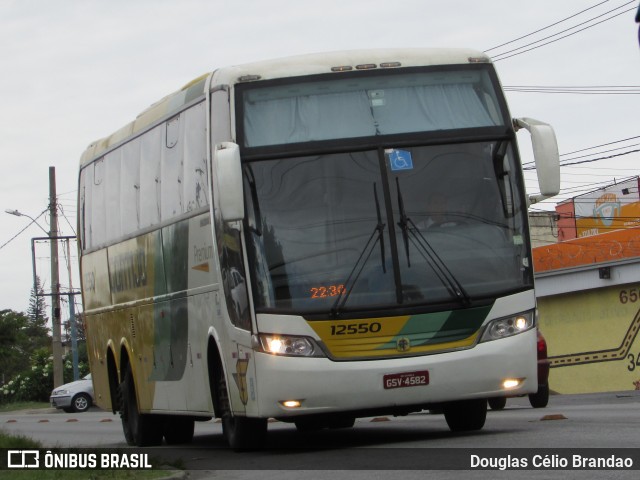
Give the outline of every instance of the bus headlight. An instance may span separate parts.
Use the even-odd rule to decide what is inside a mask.
[[[515,335],[531,329],[535,326],[535,321],[534,310],[509,317],[498,318],[488,323],[483,332],[480,342],[490,341]]]
[[[323,357],[324,355],[313,339],[307,337],[275,334],[260,334],[254,337],[254,345],[259,350],[265,353],[276,355],[292,356],[315,357]]]

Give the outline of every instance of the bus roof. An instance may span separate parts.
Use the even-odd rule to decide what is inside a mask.
[[[100,157],[115,146],[140,133],[164,119],[170,118],[196,99],[204,95],[208,78],[212,76],[210,84],[213,89],[218,85],[233,85],[253,80],[263,80],[301,76],[361,69],[402,67],[480,63],[489,63],[490,59],[484,53],[470,49],[428,48],[409,48],[407,49],[385,49],[357,50],[310,54],[263,61],[227,67],[202,75],[152,105],[137,116],[134,120],[110,135],[91,143],[83,153],[80,162],[83,166]]]

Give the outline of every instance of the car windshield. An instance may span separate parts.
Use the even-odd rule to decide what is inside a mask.
[[[311,155],[244,162],[249,256],[253,272],[256,312],[283,311],[301,313],[372,310],[404,306],[455,304],[464,305],[475,300],[522,290],[532,286],[532,275],[526,242],[526,215],[514,152],[509,141],[496,140],[458,144],[403,147],[389,145],[365,151]]]

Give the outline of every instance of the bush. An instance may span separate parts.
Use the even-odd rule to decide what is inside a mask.
[[[17,375],[0,388],[0,404],[9,403],[20,401],[48,401],[53,387],[53,364],[49,352],[45,349],[41,349],[36,351],[32,357],[30,368]],[[65,357],[63,360],[63,377],[65,383],[73,380],[73,367],[71,359]],[[79,362],[78,366],[80,378],[89,373],[89,368],[87,362]]]

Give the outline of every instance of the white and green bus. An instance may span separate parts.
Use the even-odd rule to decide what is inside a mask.
[[[89,355],[97,405],[120,414],[127,442],[136,445],[190,442],[196,421],[220,417],[227,442],[234,448],[255,448],[266,442],[268,418],[291,422],[300,430],[353,426],[355,418],[377,415],[402,415],[438,407],[452,431],[481,430],[486,420],[486,398],[531,393],[537,391],[535,295],[527,216],[528,203],[559,192],[559,172],[556,139],[550,126],[530,119],[511,119],[492,61],[479,51],[455,49],[398,49],[351,51],[294,57],[218,69],[159,101],[119,131],[90,145],[82,156],[79,177],[79,231],[83,295]],[[516,129],[530,130],[541,194],[526,196],[516,141]]]

